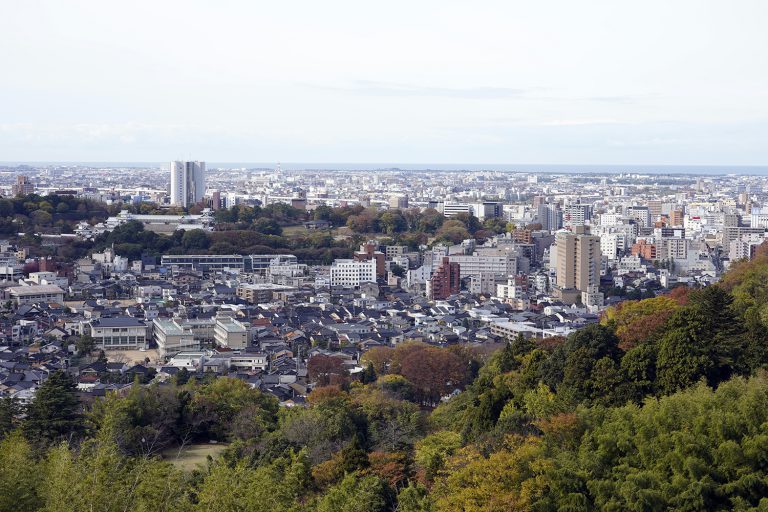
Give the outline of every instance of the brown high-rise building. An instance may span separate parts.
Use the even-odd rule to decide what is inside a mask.
[[[565,302],[571,302],[567,297],[571,297],[575,300],[577,294],[588,290],[592,287],[600,286],[600,270],[601,254],[599,237],[583,234],[576,234],[562,231],[557,233],[556,238],[557,275],[556,282],[561,298]]]
[[[216,190],[212,192],[211,197],[211,209],[214,210],[219,210],[221,207],[221,192],[217,190]]]
[[[459,293],[461,288],[460,271],[460,263],[450,262],[449,257],[444,257],[441,264],[434,273],[428,282],[427,291],[428,298],[431,300],[442,300],[447,298],[452,295]]]
[[[19,175],[16,179],[16,183],[12,187],[12,193],[14,196],[23,195],[28,195],[34,193],[35,188],[33,183],[29,179],[27,176]]]
[[[649,200],[648,203],[648,207],[651,219],[651,223],[654,223],[662,215],[662,211],[663,203],[661,200]]]
[[[670,212],[670,217],[669,224],[672,226],[682,226],[684,223],[684,215],[683,210],[675,209]]]
[[[373,243],[369,242],[361,245],[359,251],[354,253],[353,256],[354,260],[361,261],[376,260],[376,273],[377,277],[384,277],[386,273],[385,262],[386,257],[384,253],[378,250],[378,246]]]

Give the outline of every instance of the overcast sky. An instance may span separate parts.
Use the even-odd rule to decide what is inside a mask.
[[[0,161],[160,161],[189,156],[210,161],[288,162],[727,164],[760,165],[768,164],[768,2],[763,0],[449,1],[317,1],[115,1],[3,1],[0,19]]]

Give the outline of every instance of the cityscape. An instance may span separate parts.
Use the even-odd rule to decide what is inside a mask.
[[[768,59],[767,4],[758,0],[649,2],[391,2],[379,5],[346,2],[222,3],[137,0],[118,7],[107,2],[43,0],[8,4],[0,37],[0,412],[0,512],[415,512],[768,511]]]

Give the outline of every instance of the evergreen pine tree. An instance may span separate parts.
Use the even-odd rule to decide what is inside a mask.
[[[355,435],[352,441],[343,448],[341,452],[342,464],[341,463],[342,468],[345,473],[350,473],[359,469],[364,469],[370,465],[368,455],[366,451],[362,446],[357,435]]]
[[[79,411],[79,403],[75,393],[76,387],[73,381],[61,371],[57,371],[50,374],[48,378],[39,388],[32,403],[27,407],[27,417],[24,423],[24,432],[31,441],[40,443],[53,442],[79,436],[84,429],[83,419]]]

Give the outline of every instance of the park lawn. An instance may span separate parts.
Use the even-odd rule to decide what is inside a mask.
[[[195,444],[185,447],[179,455],[178,447],[168,448],[161,453],[162,457],[170,462],[176,467],[184,471],[191,471],[197,469],[204,468],[207,463],[207,458],[209,454],[214,460],[223,452],[227,445],[222,443],[214,444],[207,443],[205,444]]]

